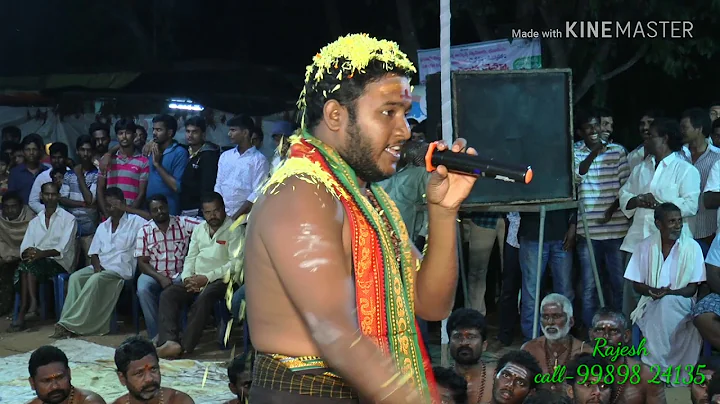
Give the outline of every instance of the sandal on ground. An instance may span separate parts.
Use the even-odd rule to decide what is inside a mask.
[[[73,336],[72,332],[68,330],[64,327],[56,323],[54,332],[50,337],[50,338],[55,339],[60,339],[69,338]]]
[[[33,320],[39,318],[40,316],[38,311],[28,311],[30,312],[26,313],[25,318],[27,320]]]
[[[27,328],[25,324],[23,323],[19,324],[12,324],[7,330],[8,333],[15,333],[25,331]]]

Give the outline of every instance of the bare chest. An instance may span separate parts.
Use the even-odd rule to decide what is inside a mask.
[[[619,386],[619,390],[617,396],[617,398],[614,402],[614,404],[644,404],[646,401],[645,386],[641,385],[633,385],[627,382],[626,384]]]

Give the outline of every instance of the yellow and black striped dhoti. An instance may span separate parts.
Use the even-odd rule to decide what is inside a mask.
[[[358,393],[330,370],[325,362],[320,357],[292,357],[276,354],[257,353],[253,369],[252,385],[249,394],[249,404],[266,404],[343,403],[347,404],[358,403]]]

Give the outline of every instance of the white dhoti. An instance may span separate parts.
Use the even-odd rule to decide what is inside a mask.
[[[692,380],[686,369],[696,364],[702,347],[702,338],[693,324],[692,310],[696,299],[673,295],[666,295],[657,301],[648,296],[642,296],[637,307],[631,314],[631,319],[634,324],[638,325],[646,341],[646,347],[648,354],[641,357],[641,361],[649,366],[659,379],[673,386],[681,386],[690,384]],[[706,281],[705,266],[701,248],[685,227],[665,259],[662,250],[661,237],[659,231],[638,244],[625,272],[625,279],[655,288],[665,287],[675,291]],[[663,376],[663,372],[671,375]]]
[[[678,296],[666,296],[658,300],[648,302],[644,313],[637,323],[646,341],[645,347],[649,354],[641,357],[642,362],[651,367],[653,375],[657,372],[661,380],[674,386],[688,386],[683,381],[691,382],[692,378],[685,368],[689,365],[694,366],[697,362],[702,346],[702,338],[693,324],[692,307],[695,303],[695,299]],[[661,376],[670,368],[672,377]],[[680,366],[680,373],[676,372],[676,366]]]

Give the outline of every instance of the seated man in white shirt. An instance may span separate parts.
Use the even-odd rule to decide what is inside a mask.
[[[174,358],[184,353],[192,353],[199,342],[208,316],[212,313],[213,305],[219,300],[223,299],[228,289],[227,284],[239,261],[233,258],[232,252],[239,247],[241,231],[230,229],[234,221],[226,215],[223,199],[218,193],[213,192],[202,197],[202,210],[205,221],[195,227],[191,237],[188,253],[185,259],[181,276],[183,283],[170,285],[160,294],[158,354],[161,358]],[[181,339],[178,321],[180,310],[189,305],[187,324]]]
[[[136,212],[127,206],[123,192],[118,187],[111,187],[104,192],[109,218],[99,225],[88,252],[90,256],[91,265],[75,272],[70,276],[67,295],[60,320],[56,323],[54,338],[60,338],[72,335],[102,335],[109,333],[111,317],[124,286],[124,281],[133,279],[137,262],[134,254],[136,243],[136,235],[147,219],[129,212]]]
[[[631,254],[640,242],[657,231],[655,222],[653,209],[659,204],[667,202],[675,204],[680,210],[683,218],[688,218],[697,214],[701,180],[699,171],[681,155],[683,141],[679,124],[675,121],[664,118],[656,118],[650,126],[648,131],[644,136],[644,147],[650,155],[633,169],[632,173],[619,192],[620,208],[627,218],[632,218],[632,223],[625,237],[620,249]],[[628,316],[636,306],[638,297],[633,291],[631,284],[627,282],[623,295],[624,301],[623,310]],[[690,227],[686,223],[683,227]]]
[[[75,217],[58,206],[59,194],[59,189],[56,184],[49,182],[42,185],[41,190],[41,197],[45,208],[29,223],[20,248],[22,260],[17,269],[15,276],[15,283],[20,282],[21,296],[21,306],[17,317],[8,331],[13,332],[25,329],[25,319],[26,313],[35,313],[37,309],[37,282],[50,280],[57,274],[63,272],[72,272],[75,255],[75,240],[77,227]]]
[[[698,285],[706,280],[705,268],[701,247],[692,237],[688,228],[683,226],[683,218],[680,208],[671,203],[664,203],[655,208],[655,224],[659,231],[645,239],[637,245],[625,273],[625,278],[633,283],[634,290],[642,296],[638,305],[631,315],[632,322],[638,326],[646,342],[641,361],[649,366],[658,366],[663,370],[695,363],[701,350],[702,338],[693,324],[692,310]],[[670,377],[659,375],[663,382],[676,386],[683,385],[683,380],[690,380],[687,369],[683,368],[680,377]]]

